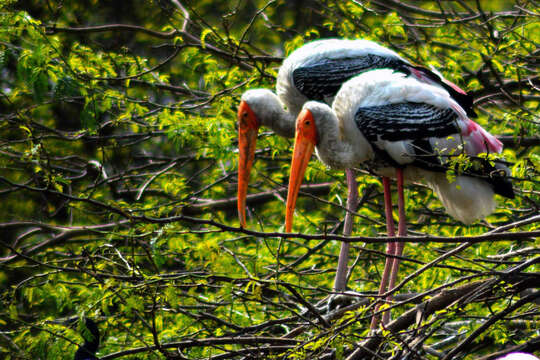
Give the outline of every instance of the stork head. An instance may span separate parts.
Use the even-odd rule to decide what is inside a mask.
[[[238,143],[239,149],[238,172],[238,183],[237,204],[240,223],[242,227],[246,227],[246,217],[245,212],[247,189],[250,173],[254,159],[256,145],[257,135],[260,123],[255,113],[246,100],[242,100],[238,109]]]
[[[245,209],[248,181],[254,158],[257,135],[259,127],[264,126],[269,127],[277,134],[281,136],[290,137],[294,137],[294,117],[289,111],[284,109],[283,105],[278,96],[268,89],[251,89],[244,93],[238,110],[239,146],[238,191],[238,210],[241,227],[245,227],[246,223]]]
[[[292,225],[293,217],[299,190],[308,164],[315,147],[318,143],[318,133],[316,124],[312,113],[309,109],[305,109],[300,112],[296,121],[296,134],[290,173],[286,210],[285,230],[289,233],[292,229]]]

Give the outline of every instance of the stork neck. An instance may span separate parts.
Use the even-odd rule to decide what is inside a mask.
[[[295,125],[296,115],[284,108],[281,103],[281,110],[272,113],[267,122],[269,124],[265,124],[265,121],[261,119],[262,125],[266,125],[272,129],[276,134],[280,136],[289,138],[293,138],[295,134]]]
[[[267,89],[251,89],[244,93],[242,97],[253,111],[259,121],[261,126],[270,128],[280,136],[292,138],[295,133],[295,122],[297,113],[292,112],[290,108],[285,109],[284,103],[280,100],[276,94]]]
[[[322,120],[317,122],[317,126],[319,138],[319,142],[317,146],[317,154],[324,163],[333,168],[345,169],[354,167],[372,157],[373,152],[371,147],[365,138],[357,128],[349,127],[344,124],[339,122],[337,117],[333,111],[328,107],[323,116],[317,117]]]

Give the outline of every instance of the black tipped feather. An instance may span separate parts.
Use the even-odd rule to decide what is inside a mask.
[[[343,83],[355,76],[361,73],[369,70],[387,68],[393,69],[398,71],[402,70],[404,62],[397,58],[372,54],[368,54],[360,57],[346,57],[335,59],[322,59],[318,62],[301,66],[293,71],[293,83],[298,90],[309,99],[314,100],[322,101],[326,98],[335,96]]]
[[[509,178],[510,171],[504,164],[496,163],[492,170],[489,174],[489,178],[488,182],[492,185],[495,193],[508,198],[513,199],[515,196],[511,181]]]
[[[457,91],[451,86],[441,79],[441,77],[432,71],[424,67],[420,66],[410,66],[410,68],[422,73],[426,77],[433,81],[442,87],[447,90],[450,95],[466,112],[468,116],[472,118],[476,118],[477,116],[473,109],[473,99],[472,95],[462,93]],[[406,72],[402,69],[401,71]]]

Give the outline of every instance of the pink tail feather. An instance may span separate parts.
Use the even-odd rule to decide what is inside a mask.
[[[488,152],[495,153],[501,153],[503,148],[502,143],[495,137],[484,129],[479,125],[473,121],[469,119],[467,125],[467,127],[462,135],[471,143],[476,153]]]
[[[464,95],[467,95],[467,93],[462,89],[458,86],[452,82],[446,79],[441,77],[441,80],[446,84],[456,91],[456,92],[460,93]]]

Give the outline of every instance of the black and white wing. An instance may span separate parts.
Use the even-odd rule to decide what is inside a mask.
[[[479,153],[469,149],[477,149],[483,152],[489,151],[489,147],[486,141],[490,139],[476,136],[481,127],[467,118],[465,122],[452,108],[443,108],[424,103],[404,102],[376,106],[362,107],[358,108],[355,117],[355,122],[361,132],[371,144],[380,160],[397,167],[408,165],[412,165],[432,171],[448,171],[448,161],[451,157],[463,154],[474,156]],[[511,183],[502,177],[492,175],[498,173],[504,166],[479,159],[475,159],[475,165],[466,170],[466,175],[484,177],[486,181],[492,184],[495,192],[508,197],[513,197]],[[473,144],[481,141],[485,143]]]
[[[367,54],[363,56],[338,58],[322,58],[318,61],[297,67],[292,74],[293,83],[300,93],[312,100],[324,101],[335,96],[343,83],[355,76],[363,72],[374,69],[389,68],[399,71],[404,68],[405,62],[398,58],[373,54]]]
[[[457,124],[458,115],[451,108],[439,108],[431,104],[408,102],[376,106],[360,107],[357,111],[355,120],[359,128],[370,142],[375,143],[382,141],[388,142],[403,141],[410,141],[435,137],[445,137],[449,135],[459,133],[459,128]]]
[[[457,123],[458,115],[450,108],[443,109],[430,104],[407,102],[358,108],[355,117],[355,121],[360,131],[372,145],[378,155],[384,160],[395,166],[417,163],[423,167],[441,166],[440,162],[437,158],[437,152],[433,145],[440,143],[439,139],[444,139],[450,136],[458,136],[460,131]]]
[[[446,90],[451,96],[465,111],[469,116],[474,115],[472,108],[472,97],[467,94],[456,85],[443,78],[440,74],[420,66],[415,66],[391,50],[368,40],[356,40],[326,39],[311,42],[295,50],[284,62],[280,68],[276,85],[277,93],[281,100],[291,112],[295,114],[299,113],[304,102],[311,100],[323,101],[330,104],[342,85],[350,79],[362,73],[377,69],[388,69],[394,72],[409,75],[423,83],[434,85]]]

